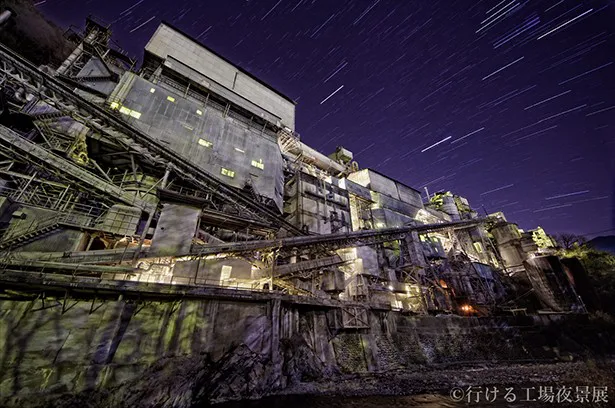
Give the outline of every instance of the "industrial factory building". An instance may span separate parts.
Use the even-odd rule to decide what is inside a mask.
[[[111,29],[90,17],[73,53],[58,67],[36,67],[5,47],[0,48],[2,91],[0,123],[0,242],[2,281],[32,291],[66,290],[66,296],[124,294],[141,285],[156,293],[214,289],[228,297],[286,296],[291,301],[330,308],[330,324],[341,330],[369,329],[369,310],[386,310],[409,314],[456,314],[461,316],[585,312],[584,303],[573,283],[584,275],[579,263],[558,260],[548,236],[541,230],[523,232],[502,214],[478,214],[464,197],[450,192],[427,194],[354,161],[352,152],[343,146],[325,154],[306,145],[295,130],[296,102],[169,24],[161,23],[145,47],[141,69],[123,52],[110,46]]]

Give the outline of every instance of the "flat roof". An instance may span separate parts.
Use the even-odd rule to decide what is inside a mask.
[[[225,57],[220,54],[209,47],[203,44],[188,34],[181,30],[175,26],[165,21],[161,21],[161,25],[165,25],[170,28],[182,35],[192,42],[195,43],[206,50],[210,52],[222,60],[232,65],[239,71],[274,92],[295,105],[298,103],[294,100],[281,92],[270,85],[239,66]]]

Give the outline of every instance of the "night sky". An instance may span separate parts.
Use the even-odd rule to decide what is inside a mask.
[[[503,0],[464,1],[408,0],[260,0],[188,1],[134,0],[122,1],[40,0],[36,7],[61,26],[81,26],[89,13],[113,24],[115,39],[130,55],[141,58],[144,45],[161,20],[168,21],[297,101],[297,130],[305,142],[328,155],[340,144],[352,151],[361,168],[371,167],[422,191],[450,190],[468,198],[473,208],[490,212],[503,210],[508,219],[527,229],[540,225],[551,233],[568,232],[593,235],[615,234],[615,2],[604,0]]]

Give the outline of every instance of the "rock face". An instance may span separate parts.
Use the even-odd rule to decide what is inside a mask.
[[[145,302],[73,300],[37,299],[0,301],[0,406],[188,407],[223,401],[266,396],[294,390],[311,392],[326,382],[369,373],[395,372],[451,363],[569,358],[571,349],[597,352],[613,350],[612,324],[597,329],[593,324],[571,317],[557,321],[536,321],[531,318],[505,318],[409,317],[393,312],[369,312],[369,328],[349,330],[329,327],[326,311],[297,306],[277,300],[265,301],[186,300],[171,302]],[[596,332],[606,333],[600,339]]]

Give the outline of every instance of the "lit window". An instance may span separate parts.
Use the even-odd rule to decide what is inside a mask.
[[[133,110],[130,112],[130,116],[135,118],[138,119],[140,118],[141,114],[142,113]]]
[[[150,91],[150,93],[155,93],[155,88],[151,88]]]
[[[122,106],[121,108],[120,106],[119,112],[127,115],[130,115],[131,111],[130,109],[129,109],[124,106]]]
[[[241,153],[245,153],[245,151],[236,147],[234,149],[239,152]]]
[[[254,167],[258,168],[262,170],[264,170],[264,162],[263,164],[262,159],[258,160],[260,161],[253,160],[251,161],[251,165]]]
[[[475,242],[473,244],[474,248],[478,254],[483,252],[483,248],[481,243],[479,242]]]
[[[112,102],[110,105],[111,109],[115,109],[114,110],[118,108],[119,107],[119,103],[115,102]]]
[[[230,279],[232,268],[232,266],[224,265],[223,264],[221,271],[220,280],[222,281]]]
[[[213,145],[213,143],[203,139],[199,139],[198,142],[199,145],[211,148]]]
[[[200,110],[196,110],[196,112],[198,115],[202,115],[204,113]]]
[[[223,168],[221,168],[221,174],[229,177],[234,178],[235,174],[235,172],[234,171]]]
[[[167,96],[167,100],[171,102],[175,102],[175,98],[171,96]]]

